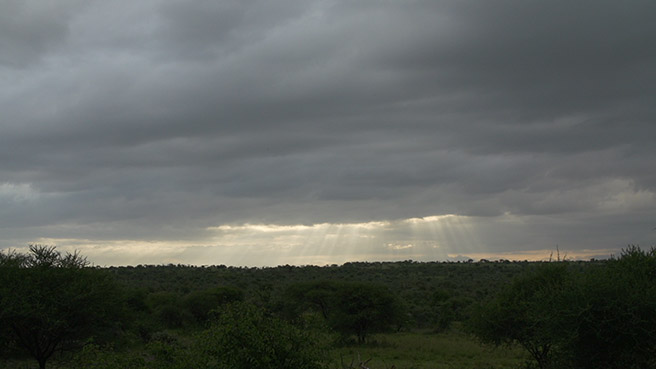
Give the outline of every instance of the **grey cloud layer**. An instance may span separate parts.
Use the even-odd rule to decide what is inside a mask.
[[[505,214],[574,217],[611,225],[628,218],[641,225],[656,213],[639,205],[654,204],[656,149],[656,45],[656,5],[653,1],[531,2],[515,0],[475,1],[256,1],[183,2],[171,0],[132,2],[60,1],[53,7],[40,2],[7,0],[0,5],[0,184],[8,184],[0,194],[0,227],[18,233],[54,234],[55,224],[71,226],[76,237],[158,238],[164,233],[184,237],[216,224],[248,222],[298,223],[353,222],[451,213],[487,217]],[[28,183],[34,196],[19,201],[13,193]]]

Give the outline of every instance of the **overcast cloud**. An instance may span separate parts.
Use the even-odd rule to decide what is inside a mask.
[[[656,2],[649,0],[612,1],[432,0],[376,1],[266,0],[175,1],[0,0],[0,248],[19,248],[33,242],[54,244],[64,249],[78,248],[97,264],[169,263],[261,265],[345,262],[351,260],[440,260],[457,257],[546,257],[557,246],[577,257],[605,256],[629,244],[656,246]]]

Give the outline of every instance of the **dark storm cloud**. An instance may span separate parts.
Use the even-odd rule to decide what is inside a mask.
[[[68,28],[67,24],[70,18],[70,7],[75,4],[71,1],[61,1],[60,4],[46,3],[35,1],[6,0],[1,4],[2,8],[0,15],[0,65],[7,68],[21,68],[39,61],[42,56],[62,45],[68,33]]]
[[[359,222],[448,214],[488,218],[508,215],[571,219],[573,224],[597,223],[609,229],[620,223],[643,224],[656,204],[655,146],[656,56],[656,4],[651,1],[542,2],[509,0],[483,1],[229,1],[59,2],[55,5],[9,0],[0,8],[0,186],[0,228],[19,234],[35,233],[82,238],[185,238],[216,225],[247,223],[305,224],[329,222]],[[503,242],[502,221],[477,226]],[[570,232],[572,242],[590,243],[558,221],[550,229]],[[528,240],[528,232],[511,239]]]

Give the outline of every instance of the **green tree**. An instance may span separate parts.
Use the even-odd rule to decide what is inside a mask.
[[[338,331],[344,334],[355,334],[359,343],[365,343],[369,334],[391,330],[400,327],[405,321],[405,311],[399,299],[385,286],[367,283],[344,283],[337,292],[335,298],[334,312],[329,319],[330,324]]]
[[[309,308],[321,313],[331,327],[345,337],[355,335],[359,343],[364,343],[369,334],[389,330],[400,327],[406,320],[405,307],[398,298],[385,286],[372,283],[319,281],[291,286],[286,295],[290,299],[286,304],[297,307],[295,311],[297,315]]]
[[[26,352],[38,362],[40,368],[45,368],[47,360],[56,352],[76,348],[86,338],[100,334],[103,328],[107,328],[116,322],[121,310],[117,287],[107,274],[98,269],[89,267],[86,259],[75,253],[62,254],[50,246],[30,245],[30,252],[24,255],[13,252],[0,253],[0,324],[2,335],[10,339],[4,341],[6,354],[15,354],[20,350]]]
[[[197,346],[201,351],[198,357],[213,363],[218,363],[218,368],[233,369],[317,369],[322,368],[325,361],[325,352],[320,345],[321,340],[308,331],[297,327],[268,314],[263,310],[251,304],[236,302],[223,307],[217,311],[217,317],[209,328],[197,337]]]
[[[539,368],[594,369],[623,369],[656,368],[656,250],[645,252],[636,247],[629,247],[620,257],[600,264],[593,264],[581,269],[575,269],[573,264],[564,262],[543,264],[531,272],[520,277],[493,300],[478,307],[469,323],[472,330],[481,340],[499,345],[517,343],[521,345],[532,355]]]
[[[616,369],[656,368],[656,250],[652,249],[646,252],[634,246],[630,246],[617,258],[611,259],[601,268],[596,268],[583,275],[577,289],[572,291],[573,296],[571,300],[576,309],[575,334],[570,334],[571,339],[563,347],[563,354],[571,359],[571,367],[585,369],[599,368]]]
[[[244,297],[244,293],[239,289],[231,287],[218,287],[207,290],[192,292],[185,297],[183,303],[186,309],[193,315],[197,322],[202,323],[208,319],[210,311],[214,310],[225,304],[238,301],[243,301]]]
[[[435,325],[436,331],[446,331],[456,319],[460,318],[456,313],[462,304],[459,304],[460,299],[452,296],[447,291],[440,289],[433,292],[432,299],[431,298],[433,316],[431,317]]]
[[[330,281],[322,281],[297,283],[289,286],[283,295],[283,311],[288,318],[294,318],[299,316],[304,312],[308,310],[313,310],[319,312],[324,319],[329,319],[330,314],[335,304],[335,299],[337,292],[342,286],[342,282]]]
[[[555,349],[568,340],[573,321],[573,314],[567,300],[567,290],[572,288],[573,278],[567,263],[541,264],[533,270],[517,278],[493,300],[475,308],[468,325],[472,332],[483,341],[497,345],[506,345],[519,344],[527,350],[541,369],[553,367]]]
[[[145,302],[152,314],[160,324],[168,328],[181,328],[188,322],[192,321],[193,318],[189,312],[183,308],[181,296],[177,293],[164,291],[158,291],[150,294],[146,297]]]

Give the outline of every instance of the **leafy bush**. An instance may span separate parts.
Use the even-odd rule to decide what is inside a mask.
[[[310,369],[321,368],[325,360],[325,352],[319,345],[320,340],[310,332],[301,329],[275,317],[269,315],[264,311],[252,305],[244,303],[233,303],[217,312],[217,317],[213,322],[211,327],[198,336],[197,343],[207,366],[212,367],[231,369]]]

